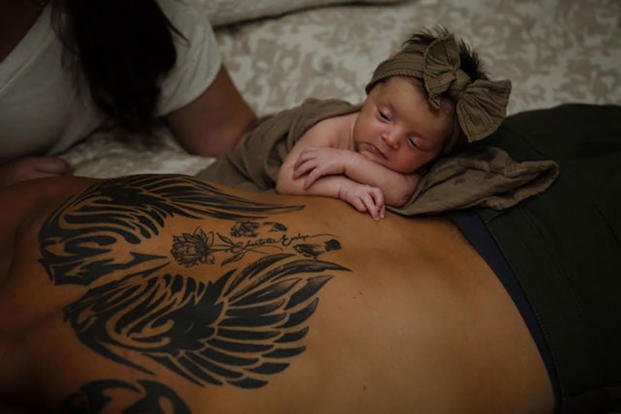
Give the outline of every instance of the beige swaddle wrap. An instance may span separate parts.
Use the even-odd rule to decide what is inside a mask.
[[[259,119],[257,123],[242,139],[234,149],[228,152],[196,175],[198,178],[210,180],[238,188],[257,191],[263,191],[275,188],[279,170],[287,155],[306,131],[322,120],[358,111],[360,107],[341,100],[325,100],[309,99],[298,107]]]

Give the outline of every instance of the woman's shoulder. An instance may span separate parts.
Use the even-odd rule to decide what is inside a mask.
[[[196,99],[211,85],[220,69],[222,62],[215,36],[202,2],[194,0],[158,0],[158,4],[177,33],[175,37],[177,56],[175,66],[162,83],[160,102],[157,111],[158,115],[165,115],[188,104]]]

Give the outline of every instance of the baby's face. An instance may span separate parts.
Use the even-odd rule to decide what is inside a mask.
[[[431,110],[421,86],[414,85],[411,80],[400,77],[391,77],[386,81],[375,86],[367,97],[355,123],[353,134],[356,151],[369,159],[395,171],[406,174],[413,173],[440,154],[445,144],[453,132],[454,124],[454,105],[447,100],[443,100],[441,107],[438,111]]]

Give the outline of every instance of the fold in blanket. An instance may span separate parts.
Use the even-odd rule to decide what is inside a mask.
[[[559,175],[559,168],[557,162],[544,160],[516,162],[504,151],[499,148],[483,145],[474,145],[463,152],[437,159],[422,177],[416,190],[405,205],[399,208],[388,207],[393,211],[407,216],[438,213],[478,206],[499,210],[511,207],[525,199],[545,191]],[[321,120],[358,111],[360,107],[338,100],[323,100],[309,99],[298,107],[260,119],[253,129],[248,132],[237,147],[197,174],[198,178],[209,180],[241,189],[257,191],[265,191],[274,189],[280,167],[289,152],[306,131]]]
[[[501,210],[511,207],[525,199],[545,191],[559,175],[559,166],[555,161],[545,160],[516,162],[503,150],[496,147],[481,145],[452,156],[438,159],[422,177],[415,192],[404,207],[389,209],[404,215],[412,215],[437,213],[477,206]]]

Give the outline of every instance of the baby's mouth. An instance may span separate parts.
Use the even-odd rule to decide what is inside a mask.
[[[387,158],[383,152],[377,147],[374,145],[370,143],[367,143],[367,151],[373,154],[374,155],[384,159],[388,159]]]

